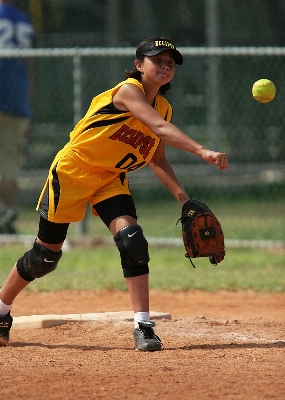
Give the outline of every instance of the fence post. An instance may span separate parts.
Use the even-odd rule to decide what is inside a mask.
[[[82,88],[81,75],[82,77],[81,70],[82,66],[81,65],[81,57],[79,54],[75,54],[74,56],[73,54],[73,93],[74,99],[73,104],[74,122],[74,127],[82,117]],[[83,220],[78,223],[78,229],[80,234],[85,234],[87,233],[87,229],[86,216]]]
[[[207,79],[206,88],[207,125],[210,142],[210,147],[214,150],[218,150],[220,145],[220,104],[219,71],[220,57],[214,56],[209,56],[207,68],[208,68],[206,79]],[[209,47],[218,47],[220,44],[220,37],[219,33],[220,29],[219,16],[219,0],[206,0],[206,42]]]

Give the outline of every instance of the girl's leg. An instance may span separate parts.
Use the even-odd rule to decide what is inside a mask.
[[[131,300],[133,307],[134,313],[139,312],[149,312],[149,293],[148,278],[148,274],[131,277],[125,278],[126,283],[130,294]],[[121,229],[133,224],[137,223],[136,219],[130,216],[126,215],[125,216],[119,217],[115,219],[110,223],[109,228],[113,236],[115,236],[117,232]]]
[[[41,277],[55,269],[61,256],[61,249],[63,242],[55,245],[51,245],[37,238],[31,250],[25,253],[23,257],[20,258],[14,266],[3,287],[0,292],[0,347],[8,345],[13,319],[10,313],[12,306],[14,300],[21,291],[36,277]],[[48,264],[46,259],[51,261]]]
[[[3,303],[7,305],[11,305],[17,296],[31,281],[24,280],[19,274],[17,268],[17,262],[12,269],[5,283],[1,289],[0,294],[0,299]],[[54,252],[60,252],[63,245],[63,243],[57,244],[52,244],[46,243],[37,238],[35,241],[44,247]]]
[[[126,278],[125,279],[130,295],[134,313],[141,312],[149,312],[149,291],[148,278],[148,274],[144,274],[139,276]]]
[[[16,264],[15,264],[10,273],[4,285],[1,289],[0,294],[0,300],[6,305],[12,305],[12,304],[14,300],[17,296],[30,282],[25,280],[21,278],[17,270]]]
[[[136,209],[131,196],[126,194],[118,195],[118,194],[94,205],[94,209],[109,229],[113,236],[121,256],[121,263],[123,268],[125,280],[129,291],[134,313],[134,326],[135,324],[134,335],[135,345],[138,350],[153,351],[161,349],[162,345],[160,339],[154,334],[153,327],[156,323],[149,321],[149,296],[148,273],[148,253],[147,242],[144,237],[142,229],[137,223]]]
[[[12,325],[13,319],[10,313],[12,306],[14,300],[17,296],[30,282],[51,272],[56,268],[57,264],[61,257],[61,249],[67,234],[69,224],[57,224],[48,221],[40,217],[38,236],[31,250],[27,252],[16,262],[3,287],[0,291],[0,347],[8,345],[9,339],[9,332]]]
[[[152,351],[161,350],[162,344],[158,336],[154,333],[153,328],[156,324],[150,321],[149,308],[149,292],[148,273],[139,274],[134,276],[126,276],[131,269],[140,271],[138,265],[133,265],[135,266],[125,269],[123,265],[126,284],[127,284],[134,312],[134,326],[135,324],[134,334],[135,348],[142,351]],[[141,229],[137,224],[137,220],[132,217],[125,215],[112,221],[109,228],[116,240],[118,234],[121,235],[120,239],[125,238],[125,245],[133,236],[137,235],[136,238],[140,237],[138,244],[138,248],[140,245],[144,246],[144,238]],[[123,228],[131,227],[133,225],[136,227],[132,230],[128,230],[128,235],[122,233],[125,229]],[[116,242],[117,245],[121,253],[123,247]],[[133,253],[135,246],[134,244],[132,250],[132,257],[136,257]],[[142,254],[141,249],[137,248],[138,254]],[[124,266],[124,254],[121,261]],[[149,269],[147,265],[143,267]]]

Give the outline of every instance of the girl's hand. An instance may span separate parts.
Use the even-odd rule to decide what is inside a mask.
[[[211,164],[216,165],[219,170],[224,170],[228,168],[228,158],[226,154],[226,153],[217,152],[205,149],[204,148],[201,155],[203,159],[207,162]]]

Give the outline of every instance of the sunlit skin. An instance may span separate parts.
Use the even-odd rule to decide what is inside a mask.
[[[158,91],[161,86],[171,81],[173,78],[175,72],[176,66],[174,58],[172,56],[172,51],[166,50],[154,56],[147,56],[142,60],[136,60],[135,63],[136,68],[142,73],[141,80],[145,89],[147,99],[148,98],[152,98],[151,105]],[[151,93],[149,97],[147,93]]]
[[[141,64],[142,71],[143,73],[142,78],[142,82],[144,82],[144,79],[147,78],[151,79],[152,76],[154,84],[158,83],[159,87],[171,81],[174,75],[176,67],[175,61],[172,57],[171,51],[165,51],[155,56],[146,56]]]

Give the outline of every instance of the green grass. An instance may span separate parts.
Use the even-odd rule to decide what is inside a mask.
[[[151,271],[150,278],[150,287],[153,288],[173,291],[197,289],[208,291],[216,291],[221,289],[230,290],[251,290],[261,292],[285,292],[284,253],[274,254],[265,250],[239,249],[228,249],[224,261],[216,266],[211,265],[206,257],[193,260],[196,266],[195,270],[185,257],[183,248],[160,248],[150,247],[150,267]],[[92,249],[74,249],[65,252],[56,271],[43,278],[35,280],[26,290],[55,291],[65,289],[79,289],[83,290],[111,288],[125,290],[126,288],[121,269],[119,255],[115,247],[103,246]],[[1,248],[1,259],[0,282],[4,281],[16,259],[21,256],[26,249],[22,247],[7,248]]]
[[[276,252],[264,249],[234,248],[227,248],[225,260],[217,266],[211,265],[207,258],[195,259],[196,270],[192,267],[189,261],[184,256],[185,251],[181,241],[181,247],[159,248],[151,246],[149,250],[151,259],[150,287],[168,290],[185,290],[198,289],[210,291],[224,290],[250,290],[266,292],[285,292],[284,255],[284,249]],[[111,288],[126,290],[126,286],[123,278],[118,251],[114,245],[84,249],[74,248],[65,252],[56,271],[41,279],[36,280],[25,290],[40,290],[83,289],[81,290]],[[284,199],[273,199],[269,204],[267,200],[254,200],[238,200],[213,201],[207,202],[211,209],[220,219],[226,239],[271,240],[278,240],[285,241],[285,234],[284,223],[285,218],[284,207]],[[142,226],[146,237],[176,237],[181,238],[181,224],[175,225],[180,215],[180,206],[176,201],[159,202],[152,201],[137,204],[139,222]],[[1,247],[0,262],[0,287],[6,278],[13,264],[28,249],[20,246]],[[38,215],[33,209],[23,208],[19,210],[18,228],[21,233],[37,235]],[[87,224],[89,236],[110,236],[109,232],[99,218],[93,218],[88,211]],[[69,238],[76,242],[79,232],[79,224],[71,224],[69,232]]]
[[[219,219],[222,225],[226,239],[272,240],[281,240],[285,241],[285,231],[284,227],[285,219],[285,199],[271,200],[270,204],[267,200],[257,200],[253,199],[244,201],[230,200],[210,201],[208,204]],[[138,221],[143,228],[144,232],[147,237],[180,237],[181,233],[181,223],[176,224],[181,212],[180,205],[175,201],[159,202],[151,201],[137,204]],[[19,212],[18,230],[22,233],[31,234],[36,234],[38,225],[38,214],[32,208],[21,208]],[[108,230],[99,218],[91,216],[88,208],[87,213],[87,221],[88,233],[92,235],[98,235],[109,236],[110,234]],[[71,224],[69,231],[69,236],[76,237],[79,231],[79,224]]]

